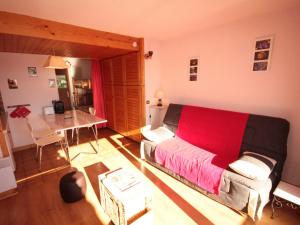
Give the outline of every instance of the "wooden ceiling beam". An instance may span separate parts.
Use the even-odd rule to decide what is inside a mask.
[[[90,45],[101,47],[112,48],[116,48],[131,51],[139,51],[139,38],[122,35],[106,32],[91,29],[47,20],[42,19],[18,14],[0,11],[0,33],[5,34],[18,35],[30,37],[48,39],[57,41],[61,41],[74,43]],[[136,47],[133,43],[137,43]]]

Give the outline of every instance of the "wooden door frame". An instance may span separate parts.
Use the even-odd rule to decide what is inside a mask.
[[[62,74],[57,74],[56,71],[59,70],[63,70],[67,72],[64,74],[66,77],[67,83],[68,89],[67,87],[68,91],[68,95],[70,102],[70,106],[72,110],[73,106],[73,102],[71,96],[70,81],[68,69],[55,69],[55,76],[60,75]],[[57,90],[59,89],[57,85]]]
[[[145,93],[145,66],[144,49],[144,38],[140,38],[139,41],[139,45],[140,63],[140,67],[141,83],[142,83],[144,87],[142,93],[142,105],[141,103],[142,122],[141,127],[145,126],[146,124],[146,117],[145,113],[146,108]]]

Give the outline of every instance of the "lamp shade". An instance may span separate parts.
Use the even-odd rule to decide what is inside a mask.
[[[70,67],[71,66],[67,64],[66,61],[64,61],[63,57],[57,56],[49,56],[47,60],[44,65],[44,68],[57,69],[65,69]]]
[[[160,90],[155,93],[155,98],[162,99],[160,98],[164,98],[164,92]]]

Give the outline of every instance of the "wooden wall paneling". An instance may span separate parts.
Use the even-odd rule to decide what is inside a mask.
[[[125,75],[125,83],[128,85],[141,85],[142,83],[140,69],[140,57],[139,53],[132,53],[124,56]]]
[[[110,97],[110,93],[104,93],[107,111],[107,119],[110,121],[114,121],[114,126],[108,126],[117,132],[134,140],[139,142],[141,139],[140,128],[145,125],[145,110],[144,65],[144,44],[143,39],[139,39],[139,44],[141,48],[141,51],[105,60],[102,61],[102,70],[105,77],[104,80],[105,85],[112,88],[108,90],[105,89],[104,92],[112,92],[113,97]],[[111,78],[108,74],[112,75]]]
[[[112,68],[112,75],[113,83],[119,85],[125,84],[124,83],[125,76],[124,71],[124,67],[123,58],[121,57],[116,57],[111,60]]]
[[[145,66],[144,49],[144,38],[140,38],[139,40],[139,44],[140,48],[139,53],[138,51],[140,58],[139,56],[140,62],[139,60],[140,65],[140,69],[139,69],[141,84],[143,85],[141,88],[141,93],[142,97],[141,104],[141,127],[145,126],[146,124],[146,108],[145,91]]]
[[[103,85],[103,89],[104,101],[106,117],[107,121],[108,121],[107,126],[112,129],[114,130],[115,128],[115,116],[114,101],[113,86],[111,85]]]
[[[121,85],[115,85],[113,86],[114,94],[114,102],[115,128],[114,130],[121,134],[125,136],[127,136],[127,113],[126,94],[126,90],[125,86]]]
[[[106,85],[111,85],[113,82],[112,71],[112,67],[111,60],[103,60],[101,63],[102,70],[103,84]]]
[[[140,141],[141,139],[140,129],[142,126],[142,103],[143,99],[142,98],[143,86],[138,86],[140,85],[134,86],[128,86],[130,85],[126,86],[127,92],[127,119],[128,137],[136,141]]]

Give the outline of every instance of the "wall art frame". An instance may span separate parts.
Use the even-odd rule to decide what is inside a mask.
[[[252,71],[258,72],[261,71],[269,71],[271,66],[271,59],[273,47],[274,40],[274,36],[266,36],[264,37],[256,38],[255,41],[254,48],[253,63],[252,67]]]

